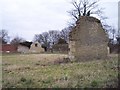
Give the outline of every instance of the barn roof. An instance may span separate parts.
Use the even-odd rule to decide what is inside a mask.
[[[32,42],[25,41],[25,42],[18,43],[21,44],[19,45],[25,46],[29,48],[30,48],[30,47],[32,43]]]

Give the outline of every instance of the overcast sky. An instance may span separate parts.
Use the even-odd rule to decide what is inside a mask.
[[[71,10],[72,6],[70,3],[71,0],[0,0],[0,29],[6,29],[8,32],[11,39],[18,35],[19,36],[24,38],[29,41],[32,41],[35,34],[38,34],[46,31],[53,30],[60,30],[68,26],[68,22],[72,19],[71,18],[67,12],[67,11]],[[117,29],[118,27],[118,1],[120,0],[100,0],[99,8],[100,7],[101,7],[105,8],[104,13],[105,11],[104,15],[108,17],[108,20],[106,20],[106,23],[113,26]]]

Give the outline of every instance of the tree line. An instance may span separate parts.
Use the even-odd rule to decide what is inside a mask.
[[[66,42],[69,42],[69,33],[72,29],[72,27],[68,27],[61,30],[62,31],[56,30],[51,30],[47,32],[44,32],[39,34],[35,34],[33,38],[33,42],[37,41],[42,44],[42,46],[47,48],[51,48],[51,46],[57,43],[60,38],[64,39]],[[7,44],[9,42],[10,38],[8,34],[8,31],[3,29],[4,30],[0,30],[0,42],[3,44]],[[14,37],[10,42],[10,44],[14,44],[17,45],[21,42],[27,41],[23,38],[18,36]]]
[[[44,47],[51,48],[51,46],[57,43],[60,38],[64,39],[66,42],[69,42],[69,33],[72,29],[72,27],[68,27],[61,30],[62,31],[55,30],[51,30],[47,32],[44,32],[40,34],[36,34],[34,37],[34,41],[37,41],[43,45]]]

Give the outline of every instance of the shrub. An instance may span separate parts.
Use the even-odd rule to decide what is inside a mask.
[[[25,82],[26,82],[26,80],[23,76],[20,80],[20,81]]]
[[[91,86],[93,87],[97,87],[98,86],[98,82],[94,80],[94,81],[91,82]]]

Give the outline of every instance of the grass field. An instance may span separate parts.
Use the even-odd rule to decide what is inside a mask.
[[[90,88],[97,87],[101,88],[112,87],[117,87],[118,81],[117,76],[118,78],[118,73],[117,69],[118,63],[118,57],[113,55],[114,56],[110,56],[109,59],[105,60],[96,60],[85,62],[76,62],[62,63],[60,64],[55,62],[57,61],[64,60],[62,59],[68,56],[64,54],[24,54],[26,55],[20,54],[14,54],[12,55],[3,55],[2,58],[2,79],[3,88]]]

